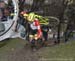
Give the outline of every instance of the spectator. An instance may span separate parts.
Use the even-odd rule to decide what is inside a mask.
[[[0,8],[0,22],[2,18],[3,17],[2,10]]]
[[[4,16],[6,16],[8,18],[10,15],[9,9],[7,8],[5,8],[4,11]]]
[[[0,1],[0,8],[3,8],[1,9],[5,8],[6,5],[5,5],[4,1]]]
[[[5,17],[3,14],[3,12],[1,8],[0,10],[0,21],[7,21],[6,15]]]

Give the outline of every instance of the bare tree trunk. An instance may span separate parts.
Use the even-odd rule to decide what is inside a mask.
[[[32,3],[31,11],[38,11],[39,9],[42,5],[44,1],[45,0],[33,0],[33,5]]]
[[[67,6],[67,1],[64,5],[65,0],[63,0],[62,4],[63,8],[63,9],[59,16],[60,22],[58,25],[58,34],[57,41],[58,39],[57,43],[60,43],[60,37],[61,25],[63,18],[64,12]]]
[[[26,0],[19,0],[19,5],[20,11],[23,11],[24,7],[23,9],[25,1]]]

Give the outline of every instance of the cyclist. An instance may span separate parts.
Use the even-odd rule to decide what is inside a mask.
[[[34,35],[37,34],[37,39],[43,38],[44,41],[47,40],[47,36],[46,38],[47,34],[47,31],[46,31],[45,35],[42,29],[43,28],[42,25],[45,26],[47,26],[49,24],[48,19],[43,17],[43,16],[38,15],[32,12],[31,13],[27,13],[23,11],[23,12],[20,13],[24,16],[24,17],[27,21],[28,19],[28,22],[30,26],[30,32],[29,30],[30,34]],[[48,29],[48,27],[44,27],[47,28],[43,30],[49,30]]]
[[[30,25],[31,30],[36,31],[37,29],[37,36],[39,39],[42,35],[42,31],[39,20],[40,19],[36,18],[34,13],[30,13],[28,14],[25,12],[21,12],[22,15],[23,13],[24,18],[28,20],[28,22]],[[32,32],[30,33],[34,33],[36,32]]]

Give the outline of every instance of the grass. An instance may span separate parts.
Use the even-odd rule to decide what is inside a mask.
[[[0,43],[0,59],[4,57],[11,52],[15,50],[23,48],[25,44],[25,41],[20,39],[8,39],[10,40],[5,40],[1,42]]]
[[[64,44],[63,43],[59,45],[52,47],[47,47],[39,53],[39,57],[41,54],[41,58],[39,58],[43,61],[75,61],[75,41],[74,41]]]
[[[41,49],[36,52],[38,53],[36,53],[41,61],[75,61],[75,41],[70,41],[67,43],[62,43],[58,45],[49,47],[41,48]],[[3,46],[0,47],[0,58],[4,57],[5,55],[12,51],[13,47],[15,49],[13,50],[18,49],[19,49],[23,48],[26,43],[24,43],[26,42],[20,39],[11,39],[8,41],[7,39],[7,43],[6,41]],[[3,42],[1,43],[0,44],[0,45],[4,43]]]

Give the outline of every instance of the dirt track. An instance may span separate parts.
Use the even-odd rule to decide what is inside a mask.
[[[33,52],[30,48],[27,47],[29,46],[24,46],[24,48],[15,50],[13,48],[11,53],[10,51],[9,54],[6,55],[3,60],[0,61],[39,61],[38,54],[37,52]],[[4,60],[5,59],[7,60]]]
[[[3,47],[2,47],[2,49],[1,49],[2,51],[0,53],[2,53],[2,55],[0,55],[1,57],[0,57],[0,61],[41,61],[40,58],[43,58],[41,57],[40,52],[42,52],[45,48],[42,48],[36,51],[35,52],[31,50],[31,49],[29,45],[26,45],[24,41],[18,39],[16,39],[16,41],[15,40],[12,40],[12,41],[8,42],[8,44]],[[3,50],[2,49],[3,49]],[[4,50],[5,49],[5,50]],[[4,52],[3,52],[4,51]]]

